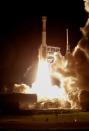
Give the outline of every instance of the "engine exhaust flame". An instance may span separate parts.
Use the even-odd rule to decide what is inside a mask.
[[[51,68],[48,62],[43,60],[40,60],[38,64],[38,69],[36,81],[33,83],[31,93],[36,93],[38,97],[38,101],[49,100],[57,99],[62,100],[66,100],[67,98],[66,99],[66,94],[64,89],[62,85],[63,82],[62,77],[61,75],[60,78],[61,84],[60,86],[62,87],[54,86],[51,84],[51,77],[50,79],[51,73],[50,68]]]
[[[68,103],[69,104],[71,105],[68,108],[74,108],[72,109],[76,108],[79,109],[78,102],[77,104],[78,98],[78,92],[79,92],[78,88],[76,84],[77,80],[76,75],[74,77],[71,73],[71,69],[68,65],[69,63],[67,59],[61,59],[60,65],[59,63],[59,59],[55,59],[57,60],[52,64],[49,64],[47,61],[47,60],[40,59],[38,65],[37,74],[35,82],[33,83],[31,88],[28,88],[30,87],[23,85],[25,84],[17,85],[15,84],[14,92],[18,92],[30,94],[37,94],[37,101],[38,103],[41,102],[43,107],[44,104],[42,104],[46,102],[48,103],[49,101],[55,103],[53,104],[54,106],[52,107],[55,107],[57,102],[58,102],[57,106],[59,106],[56,108],[67,108]],[[59,81],[60,84],[58,85],[54,84],[53,86],[51,79],[51,76],[55,78]],[[73,75],[75,71],[76,70],[73,70]]]

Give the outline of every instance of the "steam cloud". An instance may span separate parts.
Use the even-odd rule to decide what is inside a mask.
[[[84,0],[85,5],[84,3],[85,9],[88,13],[89,11],[89,0]]]
[[[88,84],[89,76],[89,17],[84,27],[79,29],[81,30],[83,35],[82,37],[75,48],[72,54],[73,54],[73,55],[75,59],[76,70],[79,83],[78,81],[78,87],[81,89],[89,90],[89,82]],[[89,11],[89,0],[84,0],[84,3],[85,9],[88,13]]]
[[[55,67],[58,72],[65,76],[64,86],[69,98],[70,104],[71,102],[71,106],[72,108],[76,108],[78,107],[79,109],[79,106],[83,106],[83,108],[85,108],[89,109],[88,107],[89,103],[89,73],[89,17],[84,27],[80,29],[82,33],[82,37],[79,41],[77,45],[74,49],[71,55],[68,60],[68,67],[64,68],[67,70],[62,69],[60,66],[57,65],[60,65],[58,61],[56,61],[56,63]],[[84,3],[85,9],[88,13],[89,11],[89,0],[84,0]]]
[[[30,87],[28,85],[24,84],[14,84],[13,91],[15,93],[21,93],[28,94],[30,91]]]
[[[75,60],[75,64],[76,78],[78,79],[77,83],[76,83],[79,90],[79,101],[82,106],[82,108],[85,108],[89,110],[89,105],[88,107],[89,103],[89,17],[84,27],[80,29],[82,32],[82,37],[75,48],[72,54]],[[89,0],[84,0],[85,9],[88,13],[89,11]]]

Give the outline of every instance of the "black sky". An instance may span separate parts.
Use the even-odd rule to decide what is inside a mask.
[[[40,46],[41,42],[41,16],[46,15],[47,17],[47,43],[48,45],[59,46],[61,49],[61,51],[64,55],[66,44],[66,31],[65,33],[66,28],[69,28],[69,41],[71,46],[71,50],[76,46],[78,41],[81,37],[81,34],[79,28],[85,24],[87,18],[87,14],[84,10],[84,4],[82,0],[62,0],[54,1],[48,0],[50,1],[43,1],[39,2],[41,1],[35,1],[27,3],[25,1],[18,3],[12,2],[14,3],[1,3],[0,6],[0,58],[0,82],[3,83],[8,83],[19,82],[23,81],[23,77],[26,70],[28,66],[32,66],[31,70],[27,76],[27,78],[28,76],[30,81],[32,74],[36,74],[33,71],[37,62],[37,55],[38,47]]]

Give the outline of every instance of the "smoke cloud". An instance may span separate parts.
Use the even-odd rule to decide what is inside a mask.
[[[88,33],[86,38],[83,34],[83,36],[78,43],[77,48],[76,46],[73,52],[73,55],[75,59],[76,70],[77,74],[78,82],[78,86],[80,89],[84,89],[89,90],[89,81],[88,83],[89,77],[89,35]],[[89,29],[88,27],[88,31],[89,33]]]
[[[84,0],[84,3],[85,9],[88,13],[89,11],[89,0]]]
[[[30,93],[30,87],[28,85],[24,84],[14,84],[13,91],[15,93],[22,93],[26,94]]]
[[[65,78],[64,85],[64,87],[68,95],[69,100],[71,104],[71,107],[74,108],[79,107],[82,103],[83,100],[83,106],[84,104],[84,100],[86,104],[87,102],[88,102],[87,106],[88,104],[89,106],[89,102],[87,100],[88,98],[89,100],[89,17],[84,27],[82,28],[80,28],[80,30],[82,33],[82,37],[79,41],[77,45],[74,49],[72,53],[67,60],[67,65],[66,63],[66,59],[64,60],[62,59],[64,63],[59,64],[58,60],[59,60],[58,56],[55,57],[57,57],[56,60],[57,60],[55,64],[54,65],[55,68],[57,72],[61,73]],[[84,6],[86,11],[89,12],[89,0],[84,0]],[[64,64],[65,66],[64,68],[63,66]],[[60,66],[61,64],[62,66]]]
[[[82,31],[82,37],[75,48],[72,54],[75,60],[75,64],[76,78],[79,80],[76,83],[79,90],[79,94],[78,95],[80,96],[78,96],[80,104],[82,107],[83,108],[88,109],[89,111],[89,105],[88,107],[89,103],[89,17],[84,27],[79,29]],[[85,8],[86,11],[89,12],[89,0],[84,0]]]

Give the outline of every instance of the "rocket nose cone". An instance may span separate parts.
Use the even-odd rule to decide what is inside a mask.
[[[42,16],[42,21],[47,21],[47,17],[46,16]]]

